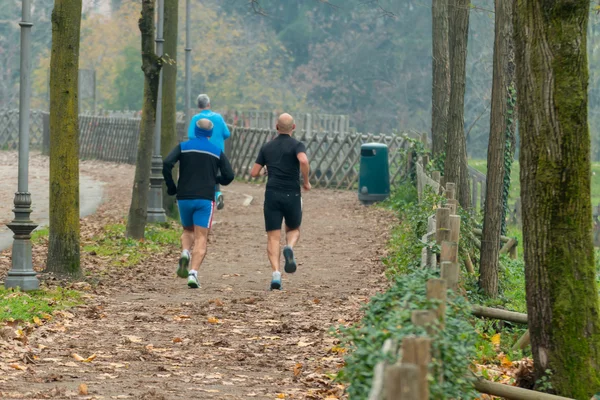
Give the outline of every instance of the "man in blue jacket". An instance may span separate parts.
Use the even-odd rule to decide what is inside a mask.
[[[192,139],[196,137],[195,132],[196,122],[201,119],[209,119],[213,124],[213,132],[210,141],[214,144],[224,153],[224,141],[230,137],[230,132],[222,116],[218,113],[211,111],[210,98],[205,94],[200,94],[197,99],[197,104],[200,112],[191,118],[190,124],[188,130],[188,138]],[[218,184],[215,191],[215,200],[217,204],[217,209],[220,210],[224,207],[224,199]]]
[[[197,276],[198,270],[206,254],[208,234],[212,224],[214,208],[215,188],[217,184],[227,185],[233,181],[234,173],[226,156],[217,146],[209,141],[213,131],[213,123],[207,119],[197,119],[194,138],[177,145],[163,161],[163,174],[169,195],[176,195],[183,229],[183,233],[181,237],[182,249],[177,276],[188,279],[188,285],[191,289],[201,287]],[[172,168],[179,161],[179,177],[177,186],[173,180]],[[189,254],[193,245],[193,254]],[[191,262],[191,268],[188,272],[188,266]]]

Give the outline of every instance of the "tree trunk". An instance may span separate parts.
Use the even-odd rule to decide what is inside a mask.
[[[587,96],[588,74],[586,38],[590,0],[518,0],[515,16],[517,84],[521,145],[520,155],[526,288],[530,332],[536,379],[541,378],[549,368],[553,373],[549,378],[554,391],[561,395],[577,399],[588,399],[600,390],[600,326],[592,231],[592,217],[590,195],[590,138],[587,121]]]
[[[480,265],[480,272],[479,285],[485,294],[491,297],[498,297],[498,274],[500,241],[503,211],[503,198],[505,169],[506,131],[508,127],[507,100],[510,96],[511,83],[510,70],[514,70],[514,66],[509,66],[512,60],[511,50],[512,30],[513,0],[495,0],[495,33],[493,65],[493,76],[489,141],[488,148],[486,189]]]
[[[177,61],[178,7],[178,0],[164,0],[164,57],[166,61],[163,67],[162,92],[162,116],[161,139],[161,154],[164,159],[178,142],[177,134],[176,107]],[[177,217],[177,210],[175,206],[175,198],[167,194],[166,186],[163,184],[163,208],[168,215],[175,218]]]
[[[464,128],[464,100],[466,81],[466,66],[468,31],[470,0],[449,0],[448,10],[449,14],[450,62],[450,83],[451,87],[449,109],[447,144],[446,142],[445,182],[456,182],[457,198],[461,206],[465,208],[470,208],[470,191],[468,181],[468,169]]]
[[[449,41],[448,20],[448,0],[432,0],[432,73],[433,77],[432,86],[432,151],[434,157],[438,157],[443,154],[446,149],[446,143],[448,123],[448,115],[450,91]]]
[[[154,0],[142,0],[142,11],[139,24],[141,34],[142,68],[145,77],[144,88],[144,98],[136,164],[131,203],[129,210],[126,235],[136,239],[143,239],[147,218],[148,196],[150,180],[152,154],[156,112],[156,108],[161,60],[155,53],[154,38],[154,14],[155,4]]]
[[[55,0],[52,16],[52,47],[50,75],[50,180],[49,243],[47,265],[47,270],[59,274],[67,274],[77,278],[81,275],[80,262],[79,191],[79,133],[78,110],[78,77],[80,28],[82,5],[82,0]]]

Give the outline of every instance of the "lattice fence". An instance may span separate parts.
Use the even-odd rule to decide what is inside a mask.
[[[138,118],[127,118],[80,115],[79,120],[80,135],[79,139],[80,143],[80,159],[95,159],[119,163],[135,164],[137,155],[138,140],[141,120]],[[44,113],[43,146],[43,152],[48,155],[49,149],[49,118],[47,113]],[[186,135],[187,131],[184,121],[177,124],[178,135],[181,141]]]
[[[325,132],[350,133],[349,115],[340,115],[316,113],[312,114],[308,113],[292,113],[298,132],[305,131],[310,134],[313,132]],[[275,129],[277,119],[279,114],[278,112],[230,110],[223,114],[224,117],[228,124],[244,128],[267,129]]]
[[[18,149],[19,127],[19,111],[15,109],[0,109],[0,149]],[[32,110],[30,113],[29,123],[30,121],[30,146],[33,148],[39,148],[42,146],[43,136],[43,127],[42,112],[37,110]]]
[[[312,184],[318,187],[341,189],[357,189],[360,160],[360,148],[363,143],[375,142],[387,144],[389,149],[390,177],[391,186],[397,186],[407,171],[407,165],[405,161],[405,151],[411,143],[402,135],[346,134],[321,132],[309,135],[304,131],[295,136],[306,145],[307,153],[311,167],[310,179]],[[251,170],[261,146],[276,136],[277,132],[273,130],[234,128],[231,139],[229,154],[236,177],[249,180]],[[413,135],[411,132],[405,135]]]

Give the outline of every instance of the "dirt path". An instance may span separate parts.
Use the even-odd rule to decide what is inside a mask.
[[[343,361],[334,337],[328,333],[331,327],[355,321],[360,315],[360,306],[383,285],[381,262],[390,221],[386,214],[360,206],[354,193],[314,190],[304,197],[305,217],[301,239],[296,249],[299,266],[296,274],[283,276],[284,291],[269,292],[270,270],[265,252],[266,240],[262,216],[263,187],[236,182],[225,189],[226,207],[216,215],[207,258],[199,275],[202,286],[199,290],[189,290],[184,280],[175,277],[174,271],[179,249],[173,248],[160,258],[149,254],[145,264],[128,270],[114,269],[93,276],[101,282],[91,287],[83,283],[78,286],[89,291],[88,303],[37,329],[28,336],[28,344],[3,342],[17,356],[0,358],[0,398],[30,398],[235,399],[306,399],[343,398],[343,388],[330,380],[328,374],[337,372]],[[123,216],[129,201],[122,191],[130,190],[132,167],[117,166],[118,171],[103,168],[91,177],[107,182],[105,192],[108,200],[95,215],[84,219],[87,235],[96,232],[106,220]],[[10,362],[23,361],[23,353],[35,361],[22,371],[9,367]],[[96,354],[93,362],[78,362],[72,356],[73,352],[85,357]],[[94,258],[86,254],[84,262],[88,270],[94,270]],[[80,383],[87,385],[89,396],[77,396]],[[255,198],[249,207],[242,205],[248,194]],[[5,253],[0,259],[5,270],[7,257]],[[119,181],[112,179],[116,173],[121,174]]]

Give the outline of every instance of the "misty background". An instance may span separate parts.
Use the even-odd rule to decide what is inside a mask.
[[[431,2],[423,0],[333,0],[329,3],[317,0],[259,0],[260,8],[252,8],[246,0],[192,0],[192,93],[207,92],[211,97],[213,109],[223,111],[230,109],[348,114],[352,125],[360,132],[399,132],[410,129],[429,133],[431,129]],[[108,110],[141,110],[144,75],[141,70],[140,36],[137,24],[142,2],[130,0],[85,0],[81,31],[80,68],[96,71],[96,108]],[[493,0],[474,0],[470,12],[465,107],[465,127],[469,156],[475,158],[486,158],[489,124],[494,26]],[[18,109],[20,0],[5,0],[0,10],[0,108]],[[52,0],[32,0],[33,38],[33,73],[32,108],[46,110],[48,106],[48,82],[50,58]],[[592,140],[592,160],[600,161],[600,101],[599,16],[591,10],[588,40],[590,74],[589,89],[589,118]],[[179,0],[178,109],[184,110],[184,84],[185,0]],[[92,107],[91,99],[83,99],[83,109]]]

